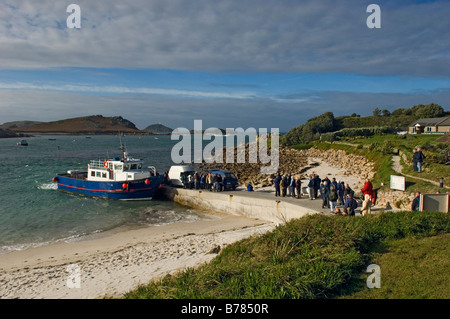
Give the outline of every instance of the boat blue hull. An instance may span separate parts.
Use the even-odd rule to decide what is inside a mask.
[[[153,176],[149,178],[150,182],[147,186],[145,179],[143,180],[124,182],[108,182],[90,181],[83,179],[78,179],[58,174],[57,179],[58,190],[87,196],[104,198],[106,199],[129,200],[148,200],[152,198],[161,185],[164,177],[161,175]],[[128,184],[126,188],[123,187],[124,184]]]

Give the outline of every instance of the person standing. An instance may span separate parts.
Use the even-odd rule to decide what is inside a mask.
[[[301,197],[301,181],[300,176],[297,176],[295,182],[296,194],[297,192],[297,198],[300,199]]]
[[[217,174],[218,190],[220,193],[223,189],[223,179],[221,174]]]
[[[314,174],[314,182],[315,186],[314,193],[314,198],[316,199],[318,198],[318,194],[321,184],[321,180],[319,176],[320,175]]]
[[[280,187],[281,182],[281,178],[280,173],[277,173],[276,178],[274,180],[275,191],[275,195],[276,197],[281,196]]]
[[[188,176],[188,185],[189,189],[192,189],[193,187],[193,176],[194,175],[190,174]]]
[[[311,175],[307,185],[308,192],[310,200],[313,200],[314,198],[314,194],[315,184],[314,177],[315,176]]]
[[[211,174],[209,171],[206,177],[206,189],[207,189],[211,191],[211,184],[212,182],[211,178]]]
[[[287,176],[287,192],[288,190],[287,196],[290,197],[292,196],[291,190],[291,186],[292,178],[290,172]]]
[[[371,197],[367,194],[365,195],[364,196],[364,200],[362,204],[361,212],[364,217],[367,214],[371,214],[371,210],[372,202]]]
[[[413,169],[416,173],[417,171],[417,150],[415,147],[413,150],[412,160],[413,164]]]
[[[187,183],[186,179],[186,175],[183,173],[181,173],[180,178],[181,181],[184,189],[188,188],[186,186],[186,181]]]
[[[219,185],[218,182],[218,176],[216,173],[212,178],[213,190],[214,192],[218,192]]]
[[[292,178],[290,175],[290,183],[289,187],[290,191],[290,197],[295,197],[296,180],[295,180],[293,176]]]
[[[337,196],[336,188],[335,184],[332,183],[330,187],[330,190],[328,196],[329,203],[331,212],[333,213],[336,210],[337,206],[338,194]]]
[[[339,184],[338,194],[339,200],[340,205],[344,205],[345,203],[344,199],[345,191],[345,185],[343,181]]]
[[[286,197],[286,195],[288,184],[286,175],[283,175],[282,179],[281,184],[282,197]]]
[[[201,174],[200,181],[200,189],[205,189],[206,187],[205,188],[206,179],[205,174]]]
[[[361,191],[363,194],[363,196],[367,194],[370,196],[372,196],[373,190],[373,186],[369,179],[367,178],[365,181],[365,183],[363,189]]]
[[[417,153],[416,151],[417,157],[417,169],[418,173],[420,173],[422,172],[422,168],[423,160],[425,159],[425,155],[423,153],[420,148],[417,148]]]
[[[348,184],[349,183],[345,184],[345,188],[344,192],[345,202],[347,199],[348,195],[349,195],[353,196],[354,192]]]
[[[320,186],[320,191],[322,199],[322,208],[325,208],[327,205],[328,207],[328,199],[329,189],[327,183],[327,181],[322,181],[321,185]]]
[[[420,192],[416,192],[415,195],[415,197],[412,202],[411,209],[411,210],[415,212],[419,212],[420,210]]]
[[[195,172],[194,175],[194,187],[197,191],[199,188],[200,184],[200,180],[198,172]]]

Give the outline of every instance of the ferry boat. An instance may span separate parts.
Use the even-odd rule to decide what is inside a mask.
[[[131,158],[122,145],[123,159],[118,157],[107,160],[91,160],[86,172],[75,170],[70,170],[63,174],[59,174],[53,178],[53,182],[56,182],[58,190],[82,195],[109,199],[128,200],[150,200],[161,186],[164,176],[157,173],[155,167],[151,166],[146,169],[143,168],[144,160]]]

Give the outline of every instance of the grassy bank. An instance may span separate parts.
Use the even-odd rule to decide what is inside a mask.
[[[449,185],[450,165],[441,164],[445,157],[445,150],[448,149],[448,140],[442,141],[443,136],[437,135],[407,135],[400,136],[396,134],[384,134],[363,138],[354,138],[344,141],[331,143],[323,142],[317,142],[306,145],[297,145],[292,147],[296,149],[302,149],[313,147],[323,150],[333,149],[364,156],[373,163],[376,173],[372,181],[375,187],[388,189],[391,175],[399,175],[392,167],[392,156],[395,154],[403,154],[401,161],[403,168],[403,173],[412,176],[406,176],[406,192],[412,192],[419,191],[433,193],[437,191],[445,192],[449,190],[419,179],[422,178],[436,182],[439,182],[440,178],[444,177],[445,181],[445,185]],[[417,147],[421,147],[427,157],[424,163],[423,173],[418,173],[413,171],[411,159],[412,157],[412,150]],[[407,162],[403,161],[406,156]]]
[[[234,299],[251,298],[334,298],[342,296],[351,296],[363,288],[366,278],[362,278],[368,265],[373,263],[388,244],[403,239],[422,238],[450,233],[450,218],[448,214],[436,213],[422,213],[402,212],[400,213],[386,213],[355,218],[318,215],[313,215],[291,221],[262,236],[249,238],[228,246],[212,261],[196,269],[191,268],[177,275],[171,276],[150,283],[126,294],[124,298],[229,298]],[[431,279],[446,281],[449,275],[444,271],[440,276],[436,275]],[[435,287],[431,281],[421,285]],[[408,276],[409,268],[403,275]],[[448,242],[449,236],[443,238]],[[406,251],[407,255],[414,253]]]

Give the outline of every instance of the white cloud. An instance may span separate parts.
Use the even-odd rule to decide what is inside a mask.
[[[32,90],[51,91],[70,92],[85,93],[114,94],[137,94],[160,95],[177,96],[181,97],[200,98],[211,98],[234,99],[245,99],[254,98],[256,94],[249,92],[234,93],[194,91],[171,89],[149,88],[144,87],[140,88],[136,88],[115,86],[99,86],[85,85],[65,84],[61,85],[41,84],[35,84],[23,82],[8,83],[0,82],[0,89],[9,90]]]
[[[9,0],[0,4],[0,68],[35,68],[65,66],[80,67],[172,69],[223,72],[298,72],[423,75],[450,75],[449,47],[450,39],[449,27],[450,2],[440,2],[415,4],[411,1],[396,2],[378,1],[382,11],[382,29],[369,30],[365,23],[367,17],[366,8],[369,2],[318,0],[300,1],[250,0],[245,1],[177,0],[90,1],[84,0],[77,1],[82,11],[82,29],[66,29],[66,3],[51,1],[13,1]]]

